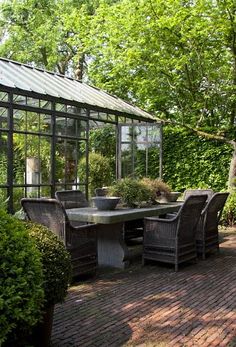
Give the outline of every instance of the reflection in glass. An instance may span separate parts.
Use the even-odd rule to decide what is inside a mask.
[[[47,134],[51,134],[52,130],[51,129],[51,115],[44,114],[40,114],[40,132],[47,133]]]
[[[47,109],[51,109],[52,107],[52,103],[50,101],[44,100],[40,100],[40,108]]]
[[[66,112],[66,105],[65,104],[57,103],[56,104],[56,111],[65,112]]]
[[[14,155],[13,160],[13,182],[16,184],[24,184],[25,182],[25,161],[26,141],[26,136],[27,135],[14,133],[13,136],[14,151],[13,154]]]
[[[127,144],[122,144],[121,147],[121,161],[122,177],[124,177],[128,176],[133,173],[132,152],[132,148]]]
[[[39,114],[34,112],[27,112],[27,131],[35,132],[39,132]]]
[[[8,129],[8,108],[2,107],[0,107],[0,128],[4,129]]]
[[[7,189],[1,188],[0,189],[0,202],[2,203],[6,202],[7,198],[8,198],[7,193]]]
[[[57,117],[56,120],[56,134],[59,135],[65,135],[66,133],[66,118],[64,117]]]
[[[13,126],[15,130],[19,130],[24,131],[26,130],[26,117],[27,113],[26,111],[14,109],[13,114]]]
[[[72,136],[75,137],[77,133],[77,120],[72,118],[67,118],[67,134],[68,136]]]
[[[13,103],[19,104],[22,105],[26,105],[26,96],[25,96],[14,94],[13,97]]]
[[[34,98],[30,97],[27,97],[27,105],[33,107],[37,107],[38,109],[39,105],[39,99]]]
[[[16,187],[18,188],[13,188],[13,207],[15,211],[19,211],[21,208],[21,200],[24,196],[25,198],[25,189],[21,187]]]
[[[0,133],[0,185],[6,185],[7,183],[7,166],[8,168],[7,161],[7,135],[1,132]]]
[[[8,100],[8,93],[6,92],[0,91],[0,101],[2,101],[7,102]]]

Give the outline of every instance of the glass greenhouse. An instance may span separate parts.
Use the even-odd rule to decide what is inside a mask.
[[[114,136],[114,177],[119,178],[129,176],[150,176],[150,167],[155,168],[156,177],[161,177],[162,165],[162,139],[161,122],[154,118],[148,113],[120,99],[81,82],[67,77],[4,59],[0,59],[0,202],[8,199],[9,209],[12,212],[20,207],[21,198],[27,196],[54,196],[56,190],[67,189],[80,189],[88,195],[88,187],[89,167],[88,163],[90,151],[97,151],[106,152],[106,143],[99,143],[100,148],[91,148],[90,141],[95,131],[106,128],[110,130],[110,136]],[[82,159],[86,162],[86,172],[82,179],[78,173],[78,168]]]

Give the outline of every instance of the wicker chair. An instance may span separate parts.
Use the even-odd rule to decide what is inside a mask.
[[[178,271],[178,265],[189,260],[196,260],[197,256],[195,239],[196,227],[202,210],[205,204],[208,195],[195,195],[193,196],[189,196],[185,201],[177,214],[170,219],[151,217],[144,219],[144,229],[143,252],[143,264],[145,264],[146,260],[152,260],[174,264],[175,266],[175,271]]]
[[[89,204],[83,192],[79,190],[66,190],[62,191],[57,191],[55,194],[56,197],[61,203],[65,209],[76,208],[88,207],[90,205]]]
[[[65,209],[76,208],[81,208],[90,206],[83,192],[79,190],[64,190],[62,191],[57,191],[55,194],[56,199],[62,204]],[[78,227],[77,226],[85,225],[88,223],[76,221],[71,221],[72,226]]]
[[[207,201],[212,197],[214,193],[212,189],[187,189],[184,191],[183,198],[184,200],[191,195],[199,195],[204,194],[202,195],[207,195]]]
[[[71,255],[73,273],[73,277],[88,273],[95,273],[97,266],[97,249],[96,226],[94,223],[76,227],[72,226],[62,205],[56,199],[32,198],[25,198],[20,201],[24,211],[29,220],[46,226],[62,240],[66,248]]]
[[[219,250],[219,246],[218,227],[223,208],[228,197],[229,193],[215,193],[208,202],[201,214],[199,222],[197,228],[196,236],[197,250],[198,255],[205,259],[207,253],[211,252],[213,250]]]

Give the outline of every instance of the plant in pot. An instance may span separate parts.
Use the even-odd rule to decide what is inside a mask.
[[[120,197],[123,204],[128,206],[129,207],[140,207],[145,205],[150,204],[152,197],[152,192],[150,188],[146,185],[138,180],[131,178],[126,178],[118,180],[117,180],[113,185],[108,188],[108,192],[109,196],[116,196]]]
[[[0,252],[1,256],[0,277],[0,346],[19,346],[21,333],[16,334],[17,331],[22,333],[22,327],[28,331],[40,320],[44,300],[43,281],[43,272],[41,260],[41,255],[34,242],[28,233],[27,225],[18,220],[4,211],[0,209]],[[26,346],[22,342],[21,346]]]
[[[46,347],[49,346],[52,326],[52,322],[54,306],[57,303],[63,302],[66,296],[69,283],[71,279],[71,260],[70,255],[56,235],[52,233],[49,229],[41,225],[29,222],[25,222],[29,231],[29,234],[34,241],[37,248],[41,254],[41,259],[43,270],[44,281],[43,286],[45,297],[43,312],[43,320],[34,330],[33,335],[33,340],[34,346],[42,346]]]
[[[152,200],[154,203],[158,201],[169,201],[171,197],[171,189],[167,183],[160,179],[151,179],[146,177],[142,179],[141,178],[141,182],[148,187],[152,192]]]

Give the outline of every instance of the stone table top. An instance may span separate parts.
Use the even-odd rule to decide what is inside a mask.
[[[151,207],[139,208],[116,208],[115,210],[103,211],[96,208],[91,207],[79,208],[67,209],[66,211],[70,220],[74,221],[89,222],[103,224],[108,224],[119,223],[132,220],[141,219],[145,217],[157,216],[173,212],[177,212],[182,204],[182,202],[171,202],[173,203],[168,203],[156,205]]]

